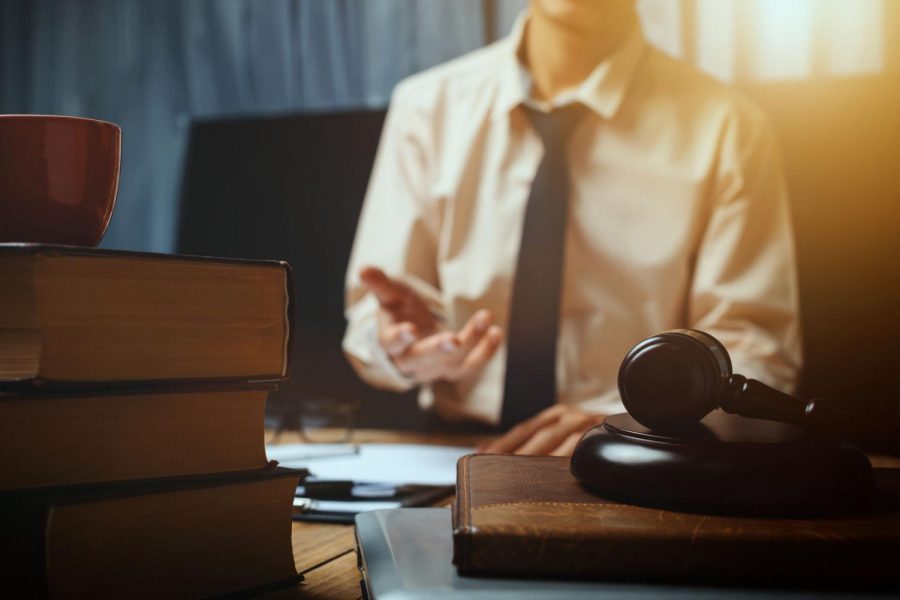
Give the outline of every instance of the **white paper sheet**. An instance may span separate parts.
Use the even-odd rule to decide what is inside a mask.
[[[328,447],[328,444],[283,444],[279,445],[267,445],[267,454],[270,459],[278,460],[283,467],[308,468],[315,480],[349,480],[360,483],[365,482],[401,485],[406,484],[439,485],[454,485],[456,478],[456,462],[462,456],[473,452],[472,448],[410,444],[360,444],[356,454],[335,455],[322,451],[327,456],[309,458],[310,450],[317,451],[316,446]],[[297,460],[298,455],[306,457]]]
[[[399,508],[403,505],[398,501],[355,501],[351,502],[345,501],[313,500],[311,508],[313,511],[345,513],[353,513],[366,512],[374,510],[393,509]]]

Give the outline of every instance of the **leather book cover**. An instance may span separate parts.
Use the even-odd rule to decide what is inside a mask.
[[[896,558],[900,555],[900,470],[875,469],[880,495],[868,513],[840,518],[786,519],[699,515],[630,505],[599,497],[583,489],[569,472],[569,458],[498,455],[468,455],[458,462],[457,496],[453,517],[453,561],[461,575],[572,577],[605,580],[653,580],[792,585],[897,585],[900,581]]]

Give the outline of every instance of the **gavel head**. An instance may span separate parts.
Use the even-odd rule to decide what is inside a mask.
[[[634,419],[646,427],[662,431],[677,431],[694,425],[710,412],[718,407],[732,372],[731,361],[725,348],[717,339],[701,331],[681,329],[668,331],[643,340],[633,347],[624,358],[618,373],[618,388],[625,408]]]

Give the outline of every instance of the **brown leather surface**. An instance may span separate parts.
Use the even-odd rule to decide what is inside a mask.
[[[454,514],[454,561],[461,573],[525,576],[570,576],[600,579],[648,579],[820,585],[837,583],[852,584],[900,583],[895,557],[900,556],[900,479],[895,471],[880,479],[891,489],[883,493],[882,503],[867,514],[843,518],[815,519],[776,519],[711,516],[667,511],[612,502],[584,491],[570,473],[567,458],[494,455],[471,455],[459,460],[457,502]]]

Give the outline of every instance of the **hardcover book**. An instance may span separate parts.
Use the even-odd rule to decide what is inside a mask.
[[[277,381],[286,378],[291,337],[291,281],[288,264],[274,261],[248,261],[24,244],[0,244],[0,381],[0,389],[88,387],[190,382]]]
[[[208,597],[276,583],[297,580],[291,541],[291,507],[294,491],[304,471],[270,468],[221,478],[196,476],[177,481],[154,481],[48,490],[37,493],[0,493],[0,524],[4,531],[0,547],[0,588],[10,597],[91,598],[97,597],[146,598],[191,598]]]
[[[264,416],[266,397],[271,387],[251,387],[232,386],[219,389],[144,389],[105,393],[69,393],[54,395],[0,395],[0,486],[0,491],[81,484],[245,471],[264,468],[267,464],[264,442]]]

